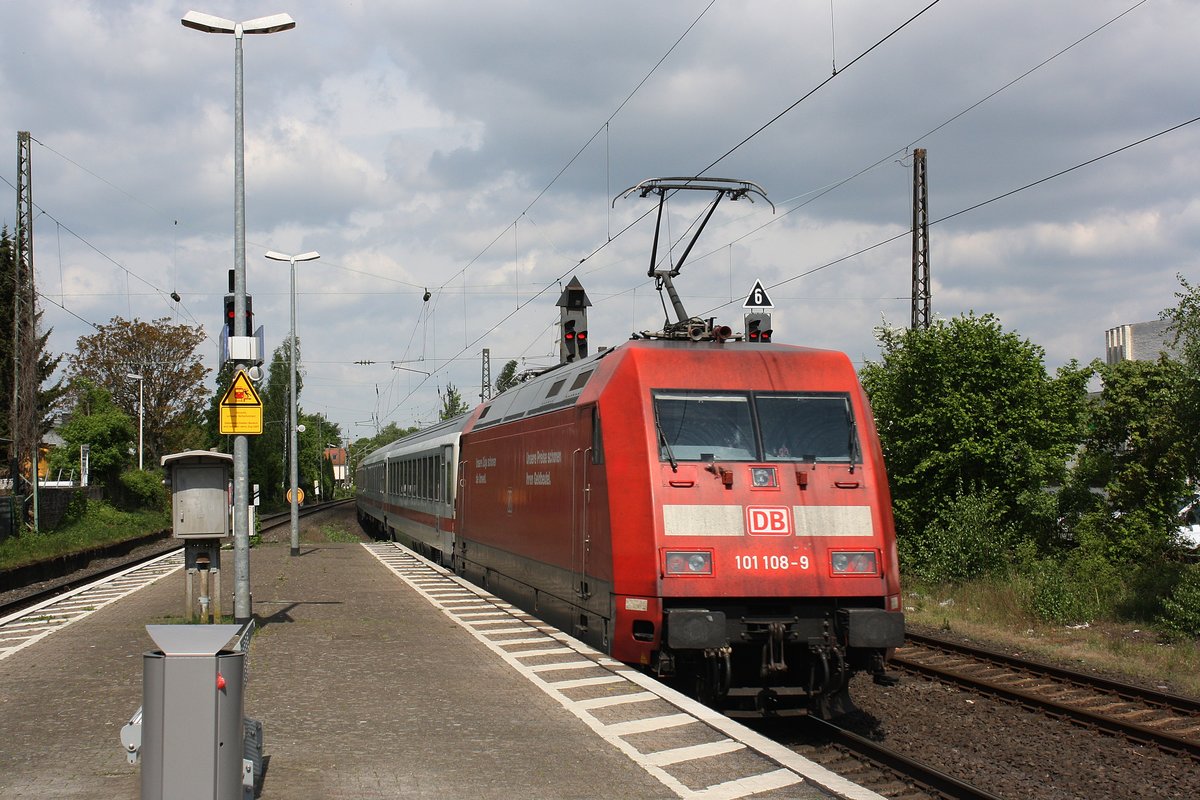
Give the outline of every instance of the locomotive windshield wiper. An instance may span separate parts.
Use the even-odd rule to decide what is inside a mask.
[[[849,471],[852,475],[855,470],[856,457],[858,456],[858,446],[856,432],[856,424],[852,408],[847,404],[846,414],[847,412],[848,433],[849,439],[848,443],[849,465]]]
[[[677,474],[678,470],[677,463],[673,455],[672,450],[659,421],[656,416],[655,422],[656,428],[661,445],[667,456],[673,472]]]

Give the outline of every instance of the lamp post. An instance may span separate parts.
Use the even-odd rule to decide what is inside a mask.
[[[138,436],[138,455],[139,471],[143,471],[143,440],[144,418],[144,375],[130,373],[125,376],[138,381],[139,385],[138,418],[139,423]]]
[[[242,38],[244,34],[265,34],[288,30],[295,27],[295,21],[288,15],[283,13],[242,22],[238,22],[199,12],[188,11],[180,21],[186,27],[206,33],[233,34],[235,39],[235,118],[234,155],[235,177],[234,220],[234,336],[247,336],[246,320],[244,167]],[[240,625],[250,622],[252,615],[249,575],[249,526],[248,441],[245,434],[234,435],[233,493],[234,523],[235,619]],[[240,360],[234,363],[239,370],[248,365]]]
[[[311,261],[320,257],[318,252],[312,251],[294,256],[285,255],[274,251],[270,251],[265,254],[267,259],[290,262],[290,301],[291,309],[290,348],[290,392],[289,396],[290,414],[290,446],[289,451],[290,493],[290,556],[299,556],[298,506],[297,420],[296,371],[296,310],[295,265],[297,261]]]

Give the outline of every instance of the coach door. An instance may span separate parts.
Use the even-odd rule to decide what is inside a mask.
[[[577,409],[576,432],[576,446],[572,454],[572,576],[574,592],[579,599],[584,600],[591,596],[592,588],[589,584],[588,572],[590,551],[589,518],[590,484],[594,406]]]

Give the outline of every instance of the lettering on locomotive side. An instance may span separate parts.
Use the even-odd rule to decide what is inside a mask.
[[[764,536],[790,536],[793,532],[791,515],[789,507],[763,506],[746,506],[746,530],[749,535]]]
[[[475,459],[475,468],[484,469],[494,467],[496,466],[497,462],[495,457],[480,457]]]
[[[535,465],[558,464],[562,463],[562,455],[561,451],[534,451],[526,454],[525,460],[526,466]]]
[[[547,486],[551,485],[551,475],[547,472],[536,472],[534,473],[526,473],[525,479],[526,485],[537,486]]]

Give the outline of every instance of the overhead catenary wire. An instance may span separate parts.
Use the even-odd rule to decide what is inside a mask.
[[[171,309],[169,292],[146,279],[115,259],[96,245],[57,218],[41,206],[35,203],[33,207],[42,215],[55,222],[59,229],[65,231],[104,259],[123,271],[129,277],[133,277],[154,291],[157,296],[164,299],[164,303]],[[190,321],[197,326],[202,326],[187,307],[181,303],[182,308]],[[7,177],[0,175],[0,180],[16,190],[15,186]],[[65,308],[64,304],[52,303],[58,307]]]
[[[841,70],[821,82],[738,143],[698,174],[703,174],[761,133],[823,87],[890,39],[941,1],[933,0],[929,4],[860,53]],[[607,239],[530,299],[540,297],[547,289],[611,244],[636,224],[651,215],[652,211],[648,210],[613,235],[610,233]],[[711,1],[700,14],[615,111],[610,116],[606,124],[611,121],[700,20],[712,5]],[[515,219],[494,237],[490,242],[457,273],[444,283],[442,289],[459,276],[464,275],[464,298],[466,285],[465,272],[503,237],[516,223]],[[601,126],[549,183],[521,213],[525,214],[606,127]],[[473,340],[465,344],[460,354],[501,326],[526,305],[527,301],[486,329]],[[410,398],[421,386],[419,385],[388,412],[388,416]],[[686,230],[681,236],[687,236]]]
[[[1191,125],[1200,122],[1200,116],[1197,116],[1069,167],[945,215],[929,222],[930,227],[945,222],[1030,189],[1143,144]],[[897,234],[768,286],[766,288],[776,288],[808,276],[879,248],[910,235],[911,231],[906,229]],[[703,313],[711,313],[730,304],[724,303]]]

